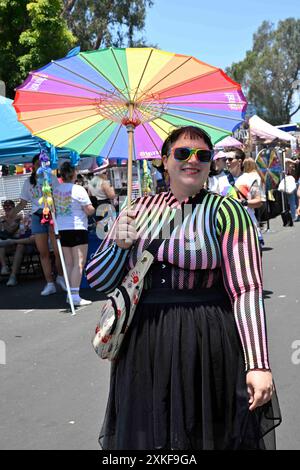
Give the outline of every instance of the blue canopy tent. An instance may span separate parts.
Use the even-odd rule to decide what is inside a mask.
[[[18,121],[14,107],[12,105],[13,100],[0,96],[0,155],[1,163],[7,162],[8,163],[19,163],[29,161],[31,161],[33,155],[40,152],[42,140],[32,136],[26,127]]]

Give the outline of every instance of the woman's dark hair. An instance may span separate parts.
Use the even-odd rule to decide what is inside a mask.
[[[241,171],[244,172],[244,161],[246,157],[246,155],[244,151],[240,149],[236,148],[235,147],[233,151],[235,155],[235,157],[236,159],[241,160]]]
[[[173,130],[164,142],[161,151],[161,156],[168,156],[170,152],[172,144],[177,141],[179,137],[185,134],[189,135],[190,139],[202,138],[211,150],[213,149],[213,145],[211,141],[210,137],[202,128],[194,126],[185,126]]]
[[[210,170],[208,177],[212,177],[218,175],[219,173],[219,172],[216,168],[215,162],[214,159],[211,163]]]
[[[73,176],[75,172],[75,167],[72,166],[71,163],[66,161],[66,162],[63,163],[60,168],[60,173],[62,178],[64,182],[68,182],[68,181],[72,180]]]
[[[12,200],[4,200],[2,203],[2,207],[8,206],[12,206],[14,209],[15,205],[15,202]]]
[[[31,185],[35,187],[37,183],[36,174],[35,163],[39,160],[40,154],[38,154],[34,156],[32,160],[32,164],[33,166],[31,175],[29,180]]]

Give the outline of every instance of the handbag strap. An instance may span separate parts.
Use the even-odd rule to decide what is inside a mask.
[[[238,194],[239,195],[245,200],[247,200],[247,196],[246,196],[239,190],[235,184],[235,182],[234,178],[230,172],[227,174],[227,178],[230,184],[235,190]],[[256,182],[257,184],[257,180],[254,180],[251,185],[249,191],[250,191],[252,187]]]

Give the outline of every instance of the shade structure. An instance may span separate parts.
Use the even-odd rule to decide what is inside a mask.
[[[233,81],[220,69],[202,62],[191,56],[180,55],[150,48],[109,48],[103,50],[83,52],[71,52],[65,58],[55,61],[36,71],[30,73],[27,79],[17,90],[14,105],[20,120],[28,127],[32,134],[40,137],[59,147],[66,147],[75,151],[81,155],[87,154],[102,155],[107,158],[128,158],[128,204],[130,204],[132,184],[132,164],[133,156],[138,159],[159,158],[162,142],[173,129],[182,126],[192,125],[201,126],[210,136],[214,144],[229,134],[242,123],[246,106],[246,101],[239,84]]]
[[[273,126],[256,115],[253,115],[249,120],[249,124],[251,131],[251,135],[259,137],[267,141],[272,141],[275,139],[279,139],[285,141],[291,141],[289,142],[295,141],[295,137],[290,134],[289,133],[279,129],[277,127]]]
[[[131,123],[134,127],[135,133],[134,145],[136,158],[157,158],[163,141],[171,130],[182,125],[198,125],[208,132],[215,144],[230,133],[242,123],[246,104],[240,85],[234,82],[220,69],[200,61],[193,57],[166,52],[150,48],[110,48],[96,51],[80,52],[52,62],[39,70],[31,72],[27,79],[17,90],[14,105],[20,119],[28,128],[32,134],[40,137],[59,147],[67,147],[81,154],[103,155],[109,158],[127,158],[127,137],[126,126]]]
[[[22,156],[22,161],[30,161],[33,155],[40,152],[40,139],[32,136],[27,127],[18,121],[16,112],[13,106],[12,107],[13,100],[0,96],[0,155],[1,163],[3,160],[12,161],[16,158]],[[25,155],[28,158],[24,158]]]

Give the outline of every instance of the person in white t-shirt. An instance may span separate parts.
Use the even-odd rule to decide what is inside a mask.
[[[33,168],[30,178],[26,179],[23,185],[20,197],[21,201],[13,210],[14,215],[24,209],[29,202],[31,203],[32,218],[31,231],[34,236],[35,242],[40,255],[40,259],[44,275],[47,283],[44,289],[42,290],[41,295],[45,296],[56,293],[56,288],[53,277],[49,246],[49,237],[50,239],[55,257],[55,262],[57,273],[56,282],[62,289],[66,291],[66,289],[56,240],[54,230],[52,225],[48,223],[42,224],[41,222],[43,215],[43,205],[39,205],[39,201],[42,196],[42,186],[37,177],[37,171],[40,166],[40,162],[39,155],[35,155],[32,160]],[[53,176],[52,179],[51,184],[52,190],[59,184],[57,178]]]
[[[80,298],[79,291],[82,274],[86,260],[88,248],[88,216],[92,216],[95,211],[86,190],[81,185],[75,184],[77,175],[74,167],[68,162],[64,162],[61,167],[60,171],[63,183],[56,187],[53,193],[56,211],[56,219],[70,284],[72,299],[75,306],[89,305],[91,301]]]

